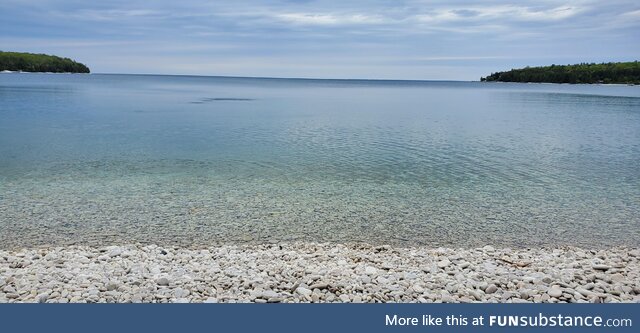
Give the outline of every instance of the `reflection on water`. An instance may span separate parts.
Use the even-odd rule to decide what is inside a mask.
[[[443,82],[292,80],[159,76],[2,74],[0,82],[0,242],[9,246],[77,243],[162,242],[198,245],[231,242],[323,241],[468,246],[491,243],[512,246],[558,244],[595,246],[640,244],[640,88],[624,86],[498,84]]]

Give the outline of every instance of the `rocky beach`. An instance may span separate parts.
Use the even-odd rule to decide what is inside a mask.
[[[0,302],[39,302],[43,303],[102,302],[188,303],[193,302],[221,303],[250,302],[260,303],[323,302],[410,302],[436,303],[473,302],[539,302],[561,303],[640,302],[640,249],[623,247],[594,250],[572,247],[520,249],[486,247],[471,249],[375,246],[363,244],[294,243],[275,245],[227,245],[205,248],[165,247],[154,245],[134,245],[101,247],[73,246],[0,251]]]
[[[640,293],[640,90],[633,86],[565,85],[432,81],[298,79],[116,74],[56,75],[12,73],[0,76],[0,303],[143,302],[147,303],[448,302],[639,302]]]

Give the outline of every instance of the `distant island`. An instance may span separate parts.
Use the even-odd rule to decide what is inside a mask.
[[[90,73],[90,69],[85,65],[70,59],[51,55],[14,52],[6,52],[0,51],[0,71],[42,72],[65,73]]]
[[[607,84],[611,83],[624,84],[640,84],[640,61],[631,62],[589,63],[585,63],[573,65],[555,65],[540,67],[528,67],[521,69],[513,69],[509,71],[494,73],[486,77],[482,77],[480,81],[522,82],[551,83],[603,83]]]

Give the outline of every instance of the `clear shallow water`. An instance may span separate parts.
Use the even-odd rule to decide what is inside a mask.
[[[296,80],[167,76],[0,74],[0,244],[5,247],[59,244],[98,244],[139,241],[196,245],[245,242],[318,241],[466,247],[490,244],[509,246],[569,245],[596,247],[615,245],[640,245],[640,86],[622,86],[432,82]]]

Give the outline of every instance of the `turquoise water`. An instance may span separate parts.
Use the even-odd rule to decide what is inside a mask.
[[[365,242],[379,244],[468,247],[489,244],[508,246],[573,245],[587,246],[640,245],[640,86],[623,86],[441,82],[306,80],[170,76],[0,74],[0,242],[4,247],[74,244],[102,244],[136,242],[172,243],[193,246],[224,243],[263,243],[287,241]]]

